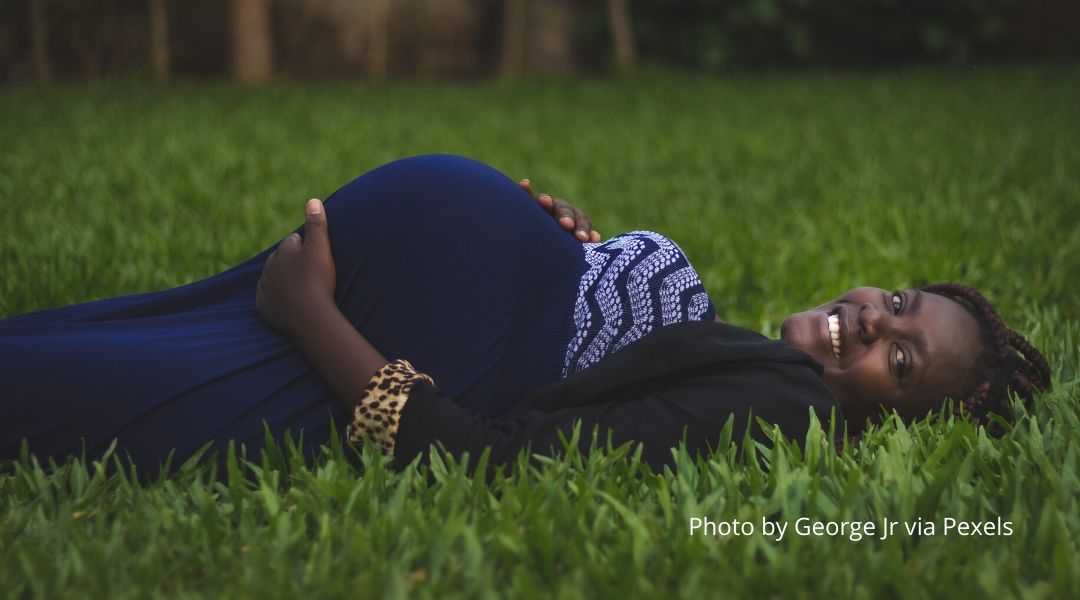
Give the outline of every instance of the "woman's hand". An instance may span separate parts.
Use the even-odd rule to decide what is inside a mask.
[[[336,274],[327,227],[327,218],[321,200],[308,200],[303,241],[296,232],[287,236],[267,259],[256,291],[256,306],[260,315],[274,327],[287,334],[351,411],[362,395],[373,374],[387,364],[387,360],[359,333],[337,307],[334,301]]]
[[[593,229],[589,217],[580,209],[572,205],[564,199],[554,198],[544,192],[535,196],[529,179],[523,179],[519,183],[523,190],[536,200],[539,205],[556,219],[559,224],[568,231],[572,231],[577,239],[582,242],[590,242],[595,243],[601,241],[601,236],[599,232]]]
[[[321,201],[314,199],[307,202],[304,239],[295,232],[284,238],[267,259],[257,286],[256,307],[260,315],[273,327],[293,337],[305,326],[316,313],[330,309],[336,309],[333,298],[336,282],[336,272],[331,250],[325,211]]]

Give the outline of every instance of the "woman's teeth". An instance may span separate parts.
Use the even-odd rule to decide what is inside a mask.
[[[841,344],[840,341],[840,329],[839,316],[835,314],[830,314],[828,317],[828,322],[834,357],[839,361],[840,357]]]

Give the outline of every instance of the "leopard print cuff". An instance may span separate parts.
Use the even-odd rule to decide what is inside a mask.
[[[434,385],[432,378],[425,374],[417,372],[409,362],[401,358],[389,363],[376,372],[369,383],[354,410],[353,421],[346,427],[346,436],[350,443],[360,444],[363,438],[367,437],[378,443],[385,454],[392,457],[401,412],[408,398],[413,385],[418,381],[425,381]]]

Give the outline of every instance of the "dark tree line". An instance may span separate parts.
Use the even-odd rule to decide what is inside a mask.
[[[480,75],[497,69],[509,77],[534,72],[571,72],[580,66],[576,25],[588,14],[610,9],[612,25],[617,28],[616,53],[620,69],[633,68],[633,34],[627,0],[595,0],[593,6],[573,0],[232,0],[220,3],[210,0],[24,0],[22,19],[16,7],[0,12],[1,22],[25,22],[26,30],[0,31],[0,67],[11,77],[51,79],[57,71],[64,76],[91,77],[144,69],[161,81],[174,74],[219,76],[226,73],[239,82],[263,82],[278,74],[289,76],[362,75],[379,79],[393,74],[420,75]]]
[[[173,77],[230,77],[241,82],[257,82],[279,77],[481,76],[491,74],[513,77],[534,73],[629,72],[642,62],[715,71],[770,65],[873,65],[912,61],[962,62],[985,58],[1075,58],[1080,55],[1080,3],[1076,0],[874,0],[452,0],[7,0],[0,4],[0,80],[78,78],[147,73],[161,81]]]

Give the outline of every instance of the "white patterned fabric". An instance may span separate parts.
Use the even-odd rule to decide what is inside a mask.
[[[604,243],[584,244],[587,267],[580,281],[573,314],[575,332],[568,345],[565,356],[563,377],[585,369],[605,356],[640,338],[656,328],[677,322],[693,320],[712,320],[715,316],[715,309],[699,278],[678,246],[663,235],[646,231],[635,231],[616,236]]]

